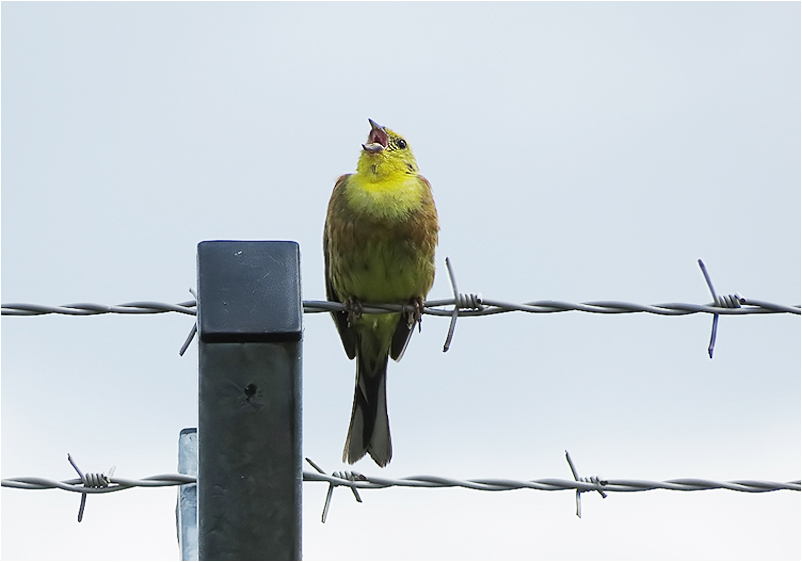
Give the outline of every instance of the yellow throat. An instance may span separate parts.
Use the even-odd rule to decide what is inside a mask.
[[[356,173],[349,178],[348,200],[355,210],[392,219],[400,219],[420,205],[422,192],[425,188],[418,174],[419,170],[413,153],[406,140],[396,133],[370,120],[371,129],[367,143],[363,145],[363,150],[358,161]]]

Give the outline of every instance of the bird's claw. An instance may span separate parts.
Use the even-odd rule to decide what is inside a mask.
[[[345,307],[344,312],[346,313],[348,326],[349,328],[353,326],[355,321],[359,319],[363,314],[361,302],[357,300],[352,298],[348,298],[344,304]]]
[[[416,297],[411,300],[409,304],[412,306],[412,310],[407,312],[407,318],[408,326],[411,327],[416,323],[418,324],[419,332],[421,331],[421,326],[424,307],[423,299],[420,297]]]

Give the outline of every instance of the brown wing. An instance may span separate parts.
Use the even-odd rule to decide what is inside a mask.
[[[343,175],[336,181],[329,206],[324,231],[323,244],[325,268],[325,280],[327,297],[329,301],[338,302],[343,302],[334,289],[331,278],[330,253],[331,252],[329,239],[330,221],[333,220],[331,215],[332,211],[332,203],[339,194],[341,187],[347,179],[348,175]],[[356,331],[349,326],[347,314],[344,310],[331,313],[340,336],[345,351],[350,360],[356,356],[357,336]]]

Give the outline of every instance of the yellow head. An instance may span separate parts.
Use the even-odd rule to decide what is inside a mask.
[[[357,165],[357,175],[366,182],[381,182],[399,180],[406,176],[416,176],[419,170],[410,146],[403,137],[369,119],[371,127],[367,143],[362,145],[363,149]]]

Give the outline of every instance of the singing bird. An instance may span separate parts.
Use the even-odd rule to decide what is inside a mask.
[[[398,134],[370,119],[371,130],[358,160],[356,172],[338,177],[329,203],[323,238],[327,296],[329,300],[345,303],[345,310],[332,313],[347,356],[356,360],[356,381],[351,419],[342,459],[352,465],[368,453],[381,468],[391,461],[392,451],[386,399],[387,356],[401,360],[416,323],[420,323],[424,300],[433,283],[435,247],[438,241],[438,218],[429,182],[421,175],[408,142]],[[412,312],[362,313],[362,303],[409,304]]]

